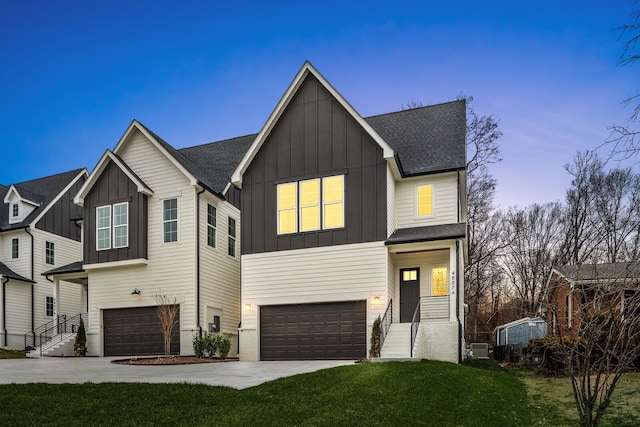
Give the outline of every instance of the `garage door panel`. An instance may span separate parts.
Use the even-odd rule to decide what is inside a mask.
[[[261,360],[280,360],[297,359],[301,360],[320,359],[347,359],[362,358],[366,356],[366,301],[345,302],[273,306],[265,306],[260,309],[260,322]]]
[[[103,310],[104,352],[105,356],[148,355],[164,354],[164,337],[157,314],[157,307],[140,307],[136,308]],[[179,354],[179,319],[171,342],[171,354]]]

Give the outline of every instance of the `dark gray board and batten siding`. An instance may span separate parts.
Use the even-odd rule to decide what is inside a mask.
[[[85,243],[83,247],[85,264],[101,263],[143,258],[147,258],[147,223],[148,219],[147,196],[142,193],[138,193],[136,184],[113,162],[110,161],[88,194],[85,199],[84,222]],[[96,246],[96,208],[100,206],[109,205],[123,202],[129,202],[129,247],[97,251]]]
[[[80,218],[82,215],[82,208],[74,204],[73,199],[83,184],[86,178],[82,176],[63,194],[36,224],[36,228],[61,236],[77,241],[81,241],[81,232],[80,227],[71,218]]]
[[[242,253],[247,254],[385,240],[387,215],[386,194],[386,163],[381,149],[371,137],[321,84],[315,77],[309,75],[305,80],[243,175],[242,202]],[[345,174],[345,228],[281,235],[277,235],[276,184],[339,174]]]

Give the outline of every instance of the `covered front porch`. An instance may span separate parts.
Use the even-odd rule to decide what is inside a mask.
[[[381,358],[424,358],[458,362],[462,346],[463,303],[461,294],[463,287],[463,264],[465,224],[454,224],[450,226],[436,226],[399,230],[390,237],[386,243],[388,249],[390,278],[389,291],[390,300],[381,327]]]

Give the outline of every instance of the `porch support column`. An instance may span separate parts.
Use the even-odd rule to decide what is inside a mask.
[[[457,258],[455,242],[449,247],[450,262],[449,263],[449,275],[448,279],[449,287],[448,291],[449,299],[449,320],[453,322],[457,321],[456,316],[457,310],[456,303],[459,291],[458,287],[458,283],[459,279],[457,276]]]
[[[60,293],[60,280],[57,278],[54,279],[53,294],[53,318],[57,320],[58,312],[58,301]]]

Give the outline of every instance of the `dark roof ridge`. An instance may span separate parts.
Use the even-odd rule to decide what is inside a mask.
[[[419,110],[435,107],[441,106],[454,103],[466,101],[463,99],[441,102],[435,104],[425,105],[419,107],[403,109],[374,115],[365,117],[362,117],[366,120],[371,118],[375,118],[390,115]]]
[[[219,143],[229,142],[250,137],[254,137],[254,138],[259,134],[257,133],[250,133],[243,135],[224,139],[200,144],[192,145],[179,148],[176,150],[181,151],[187,149],[208,146],[206,145],[211,145]]]
[[[76,174],[87,168],[78,168],[76,169],[75,169],[63,172],[56,173],[54,174],[32,179],[25,181],[13,183],[4,186],[8,189],[11,185],[16,186],[33,183],[33,182],[56,177],[62,175],[74,173]]]

